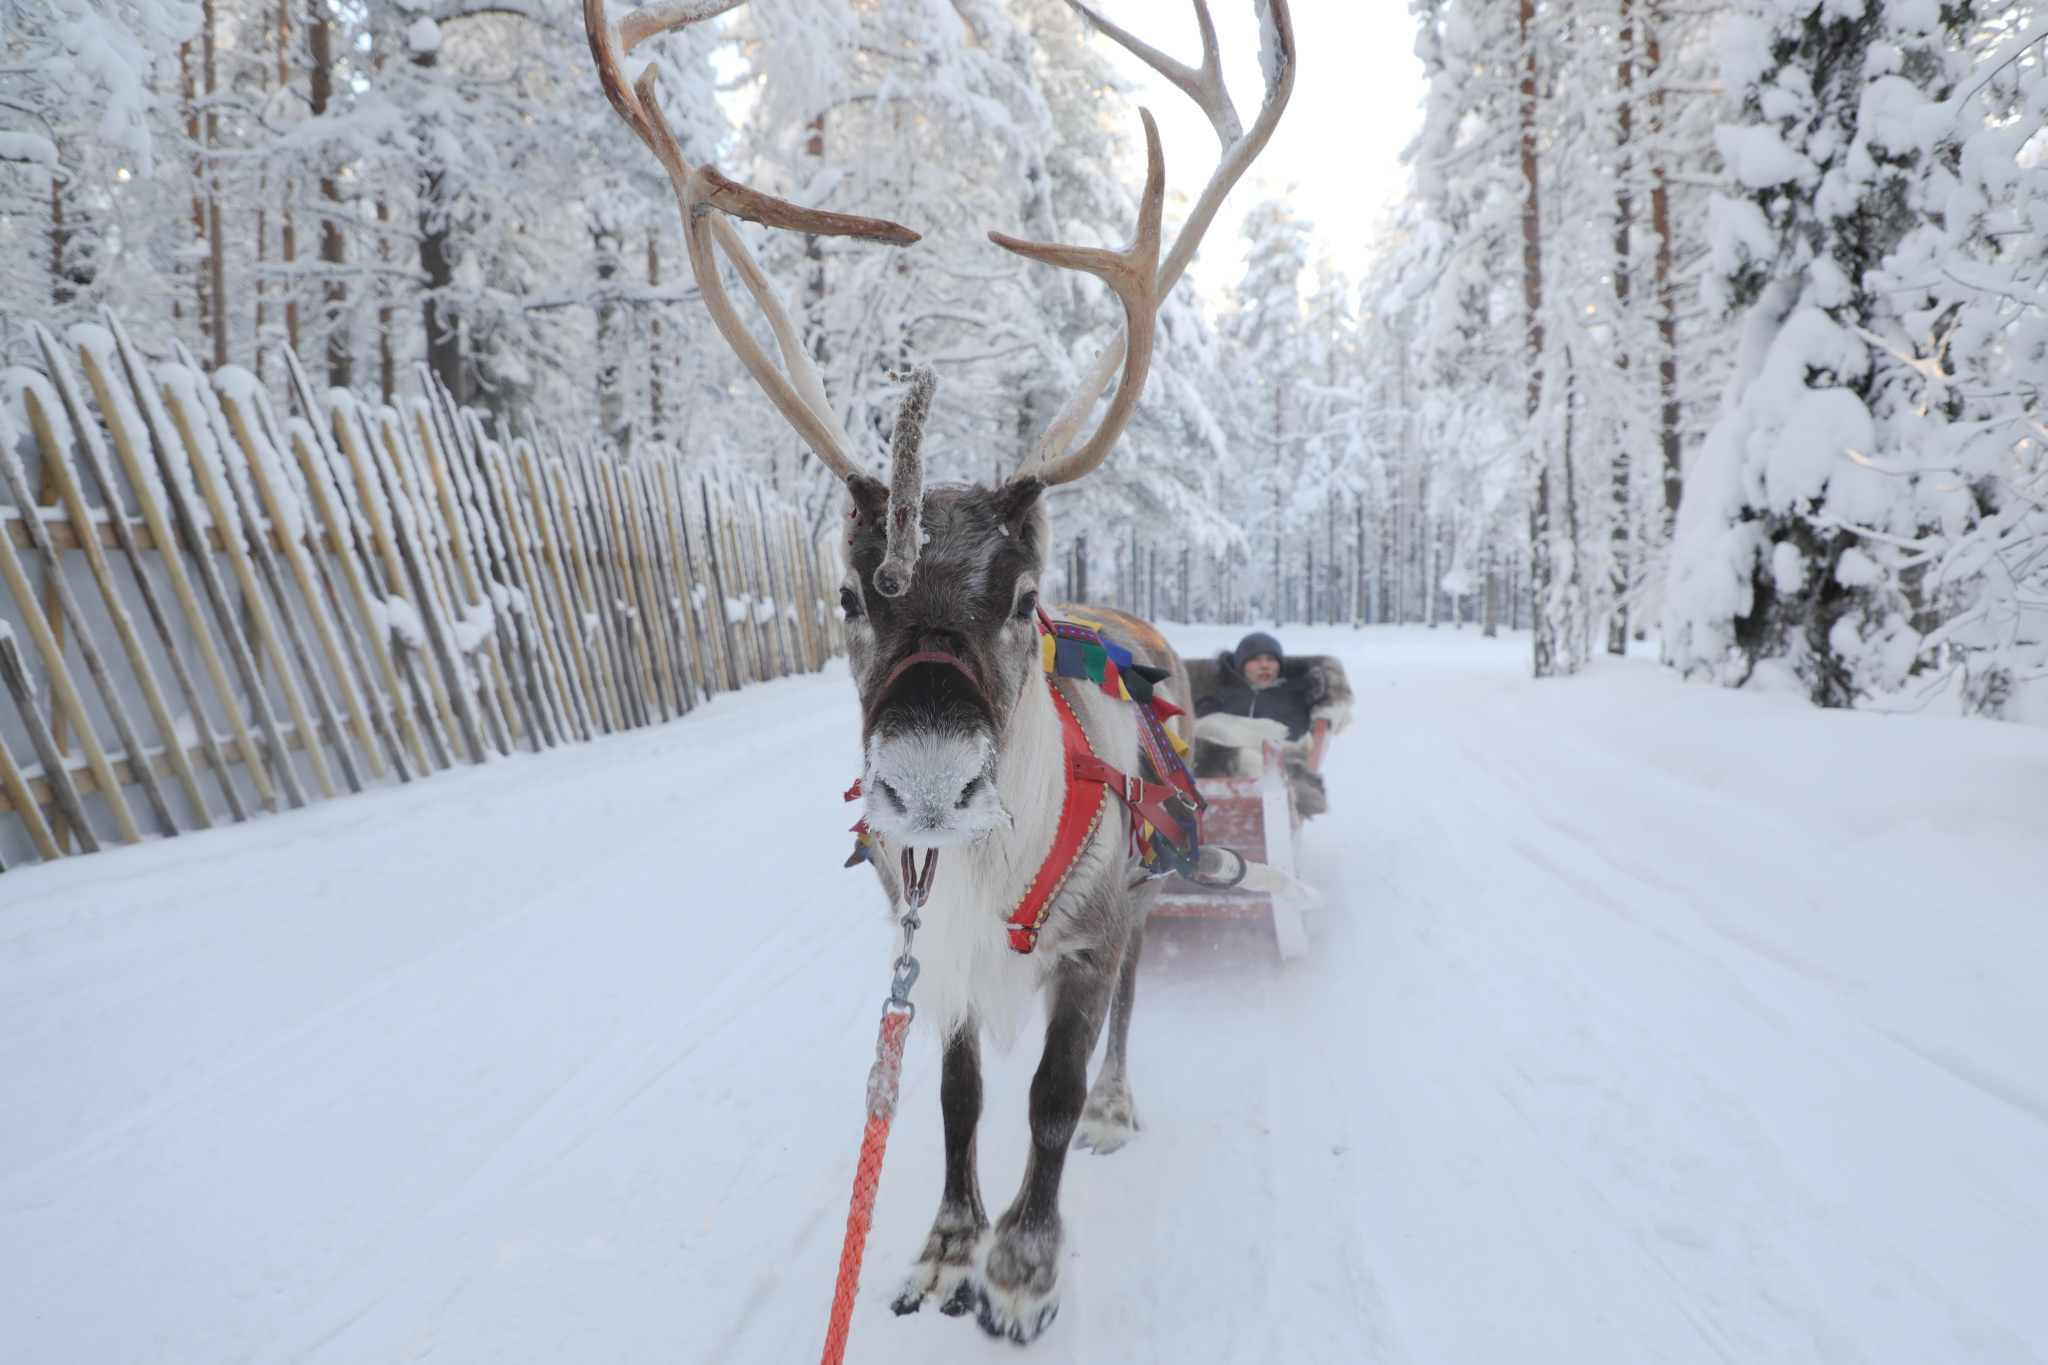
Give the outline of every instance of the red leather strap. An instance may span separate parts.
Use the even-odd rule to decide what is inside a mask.
[[[1059,687],[1048,682],[1060,720],[1064,747],[1070,761],[1066,766],[1060,815],[1051,849],[1026,892],[1008,917],[1010,947],[1021,954],[1032,951],[1052,904],[1093,835],[1108,804],[1103,788],[1093,783],[1084,788],[1076,782],[1074,758],[1092,755],[1085,733]]]
[[[1072,755],[1072,768],[1075,776],[1081,780],[1102,783],[1139,817],[1148,822],[1178,848],[1185,850],[1187,842],[1180,819],[1168,807],[1167,802],[1180,794],[1177,788],[1168,785],[1151,783],[1122,772],[1090,753]]]

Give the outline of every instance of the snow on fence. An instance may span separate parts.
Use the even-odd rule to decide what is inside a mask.
[[[255,375],[232,366],[204,376],[186,351],[152,367],[110,317],[110,327],[73,327],[64,343],[35,326],[44,368],[0,372],[0,684],[0,865],[196,829],[528,749],[540,749],[674,718],[720,691],[820,666],[843,646],[831,596],[838,576],[795,512],[756,483],[693,475],[666,449],[621,462],[541,429],[504,443],[420,369],[422,395],[382,407],[341,388],[318,396],[294,356],[284,353],[295,416],[281,417]]]

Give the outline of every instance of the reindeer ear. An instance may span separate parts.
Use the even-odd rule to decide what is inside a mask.
[[[886,534],[886,517],[889,492],[887,485],[866,474],[857,473],[847,478],[846,485],[862,525],[878,534]]]
[[[1000,523],[1014,533],[1022,527],[1039,502],[1047,486],[1036,477],[1027,477],[1008,484],[1001,490],[996,505],[996,515]]]

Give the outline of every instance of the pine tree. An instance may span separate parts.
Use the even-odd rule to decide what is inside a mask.
[[[1955,161],[1954,147],[1921,136],[1922,113],[1947,97],[1968,67],[1959,46],[1967,7],[1879,1],[1814,5],[1803,0],[1744,0],[1728,26],[1723,72],[1747,119],[1718,129],[1721,154],[1743,195],[1716,198],[1710,209],[1715,262],[1707,284],[1711,302],[1744,311],[1742,350],[1724,409],[1689,480],[1678,520],[1665,632],[1666,658],[1686,671],[1738,683],[1763,673],[1788,675],[1820,705],[1842,706],[1896,683],[1919,649],[1909,582],[1873,566],[1872,545],[1918,532],[1910,502],[1877,467],[1902,454],[1904,394],[1873,356],[1872,339],[1900,327],[1896,303],[1871,276],[1900,244],[1940,212]]]

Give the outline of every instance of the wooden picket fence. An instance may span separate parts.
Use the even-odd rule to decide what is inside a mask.
[[[342,388],[318,395],[290,352],[283,353],[295,415],[281,419],[256,376],[232,367],[204,376],[186,351],[152,368],[109,313],[106,327],[74,327],[64,342],[34,325],[43,366],[0,375],[0,532],[0,684],[0,818],[0,865],[31,850],[42,858],[191,830],[531,748],[535,750],[674,719],[722,690],[819,667],[842,647],[830,550],[808,538],[798,514],[755,481],[691,473],[665,448],[623,462],[536,426],[509,442],[493,438],[479,413],[458,409],[422,366],[419,393],[395,408],[368,403]]]

